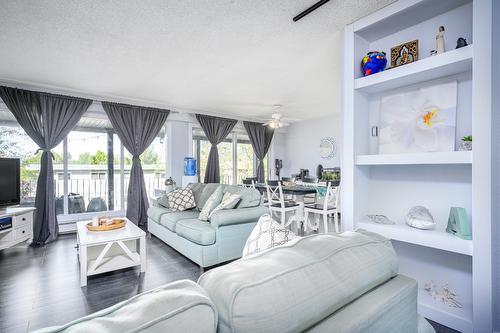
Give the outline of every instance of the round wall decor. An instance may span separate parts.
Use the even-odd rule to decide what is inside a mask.
[[[335,156],[336,152],[336,143],[334,138],[332,137],[327,137],[320,140],[320,157],[326,159],[331,159]]]

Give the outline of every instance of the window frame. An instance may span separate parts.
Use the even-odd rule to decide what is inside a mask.
[[[88,219],[92,219],[93,217],[105,215],[111,217],[123,216],[126,214],[125,203],[125,196],[128,189],[125,189],[125,148],[122,142],[120,140],[119,158],[120,186],[120,209],[108,210],[104,211],[69,214],[68,199],[69,189],[68,182],[70,173],[68,170],[68,146],[67,135],[63,141],[63,153],[64,175],[64,207],[63,214],[58,214],[57,219],[59,224],[67,224]],[[94,130],[86,128],[75,128],[74,130],[92,131],[110,133],[115,136],[116,132],[112,129],[108,128],[101,130]],[[166,171],[167,165],[167,156],[166,154],[163,162]],[[166,138],[166,122],[163,128]],[[165,150],[166,148],[166,142],[165,144]]]
[[[241,134],[243,132],[233,131],[222,141],[225,142],[232,143],[233,149],[232,160],[233,158],[232,169],[233,180],[231,185],[238,185],[237,174],[237,163],[238,159],[237,150],[237,144],[240,143],[247,144],[251,144],[250,140],[238,139],[238,134]],[[200,150],[201,147],[200,142],[202,140],[208,141],[207,137],[203,135],[192,133],[192,139],[193,155],[196,160],[197,174],[200,183],[203,182],[201,173]],[[256,155],[254,151],[253,156],[253,164],[254,176],[257,169],[258,164],[258,160]],[[268,168],[267,172],[268,178],[270,174],[270,152],[266,156]],[[193,127],[193,132],[201,129],[197,127]]]

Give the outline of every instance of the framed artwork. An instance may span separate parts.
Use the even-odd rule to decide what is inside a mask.
[[[320,153],[320,157],[326,159],[331,159],[335,156],[336,150],[336,143],[334,138],[332,137],[328,137],[321,139],[319,149]]]
[[[413,40],[391,48],[391,67],[396,67],[410,63],[418,60],[418,40]]]
[[[457,96],[457,80],[446,83],[433,84],[383,96],[380,103],[379,138],[379,154],[415,153],[424,152],[455,151],[455,139]]]

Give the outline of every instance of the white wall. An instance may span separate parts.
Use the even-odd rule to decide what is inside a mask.
[[[182,178],[184,170],[184,158],[192,155],[192,127],[189,122],[179,121],[167,121],[166,125],[167,127],[167,159],[166,174],[167,178],[172,177],[175,182],[180,186],[182,183]]]
[[[500,78],[497,74],[492,76],[493,94],[492,106],[493,112],[493,129],[492,133],[493,137],[493,184],[493,222],[492,239],[493,277],[493,300],[494,304],[493,308],[494,320],[493,327],[496,332],[500,332],[500,254],[500,225],[499,221],[500,207],[500,176],[498,172],[500,169],[500,97],[498,93],[500,90]],[[493,1],[493,48],[492,52],[494,60],[500,53],[500,1]]]
[[[336,167],[340,166],[341,135],[340,114],[336,114],[327,117],[298,122],[291,125],[286,129],[286,133],[276,133],[273,146],[273,158],[278,158],[283,160],[283,168],[281,172],[281,176],[289,176],[292,174],[298,173],[300,169],[309,169],[310,175],[315,176],[317,166],[320,164],[324,167]],[[334,159],[324,159],[320,157],[319,147],[321,139],[327,137],[333,137],[337,143],[337,151]],[[272,162],[274,166],[274,159]]]

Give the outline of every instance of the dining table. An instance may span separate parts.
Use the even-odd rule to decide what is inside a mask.
[[[287,194],[292,195],[297,198],[298,197],[302,197],[308,194],[313,194],[317,193],[317,190],[315,186],[299,185],[282,185],[282,189],[284,194]],[[262,193],[266,192],[266,184],[264,183],[256,183],[254,187]],[[275,186],[271,186],[272,189]]]

